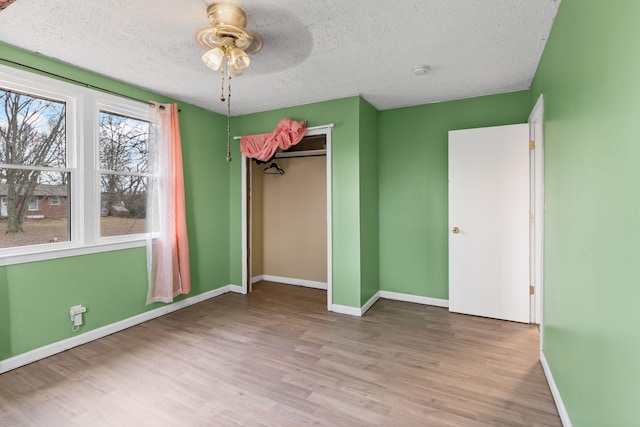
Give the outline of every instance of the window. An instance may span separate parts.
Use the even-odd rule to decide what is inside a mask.
[[[30,218],[29,212],[39,211],[39,194],[44,194],[54,187],[66,188],[68,179],[66,131],[66,103],[63,101],[0,87],[0,194],[3,198],[2,211],[3,220],[0,224],[0,232],[6,235],[0,242],[0,248],[42,244],[52,241],[69,241],[69,236],[67,219],[54,221]]]
[[[31,196],[29,200],[28,206],[28,210],[31,211],[38,211],[39,209],[38,197],[36,196]]]
[[[0,265],[110,250],[144,245],[146,226],[147,161],[150,129],[149,110],[147,103],[130,100],[0,65],[0,236]]]
[[[149,127],[149,122],[104,111],[100,111],[99,117],[100,125],[99,150],[101,201],[100,236],[112,236],[142,233],[146,232],[146,204],[147,194]]]

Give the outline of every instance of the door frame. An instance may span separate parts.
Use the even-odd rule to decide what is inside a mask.
[[[530,273],[531,283],[534,287],[535,292],[531,301],[531,323],[542,325],[543,316],[544,268],[543,262],[544,216],[546,201],[544,197],[544,96],[541,94],[531,112],[528,121],[530,129],[530,139],[534,144],[534,149],[530,151],[531,173],[531,187],[532,191],[531,198],[531,213],[535,216],[532,225],[531,256]],[[543,331],[540,327],[541,345],[542,350],[542,337]]]
[[[327,237],[327,310],[332,312],[332,209],[332,136],[333,124],[326,125],[307,128],[306,136],[325,135],[326,149],[326,204],[327,208],[326,213]],[[251,287],[250,266],[250,254],[254,252],[250,250],[250,232],[251,228],[249,211],[248,196],[252,201],[250,183],[248,179],[247,157],[241,153],[241,226],[242,230],[241,234],[242,244],[242,293],[246,294]]]
[[[530,323],[542,325],[543,321],[544,269],[544,213],[546,209],[546,200],[544,196],[544,95],[541,93],[528,118],[530,142],[534,143],[534,148],[530,150],[529,166],[530,172],[530,212],[533,216],[533,221],[531,222],[529,244],[530,248],[529,263],[529,271],[530,283],[534,288],[534,294],[530,299]],[[543,350],[543,328],[540,327],[540,350]]]

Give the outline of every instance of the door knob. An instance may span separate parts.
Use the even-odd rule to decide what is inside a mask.
[[[460,230],[458,227],[453,227],[451,231],[452,231],[453,234],[459,234]]]

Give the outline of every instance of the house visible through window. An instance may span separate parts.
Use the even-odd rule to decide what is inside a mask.
[[[56,206],[60,205],[60,197],[58,196],[50,196],[49,199],[49,204],[52,206]]]
[[[0,87],[0,195],[2,199],[0,231],[4,236],[0,241],[0,248],[34,245],[48,243],[52,241],[68,241],[70,236],[67,218],[54,220],[30,213],[40,210],[40,196],[48,193],[51,188],[62,188],[65,193],[71,172],[67,160],[67,110],[65,101]]]

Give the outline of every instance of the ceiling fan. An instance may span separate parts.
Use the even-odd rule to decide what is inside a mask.
[[[199,30],[195,35],[196,40],[199,45],[207,50],[202,57],[204,63],[210,68],[215,71],[219,70],[225,59],[231,76],[241,75],[244,70],[251,64],[249,54],[257,53],[262,47],[262,38],[256,33],[246,28],[247,20],[245,12],[238,6],[232,3],[213,3],[206,9],[210,25]]]
[[[231,137],[230,130],[230,120],[231,78],[239,76],[248,68],[251,62],[250,54],[256,54],[263,46],[262,39],[258,34],[246,28],[247,24],[247,18],[245,12],[238,6],[232,3],[214,3],[208,6],[207,14],[210,25],[199,30],[195,35],[196,42],[207,51],[202,56],[203,62],[214,71],[221,70],[221,94],[220,98],[221,102],[227,101],[227,161],[231,161],[230,141]],[[225,97],[225,80],[227,84],[227,92]]]

